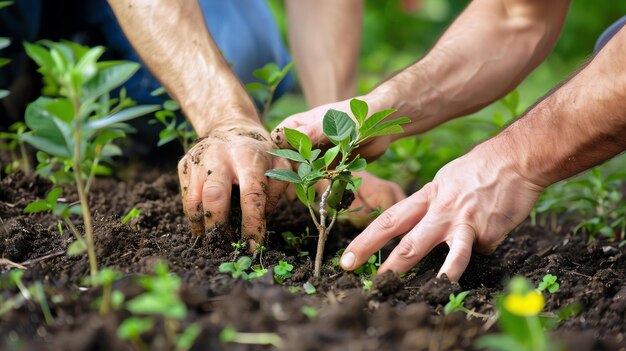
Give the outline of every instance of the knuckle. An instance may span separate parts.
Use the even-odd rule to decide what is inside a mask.
[[[377,224],[379,225],[381,229],[390,229],[394,228],[397,223],[397,216],[390,210],[388,210],[381,213],[377,220]]]
[[[258,204],[263,203],[266,197],[266,194],[259,189],[259,190],[252,191],[242,194],[242,197],[244,201],[244,203],[251,203],[255,204],[260,203]]]
[[[216,186],[206,186],[203,188],[202,195],[202,201],[208,203],[217,202],[222,200],[226,198],[226,193],[222,187]]]
[[[408,235],[401,240],[396,249],[399,257],[400,258],[406,261],[411,261],[416,257],[417,253],[416,247],[414,242],[412,238]]]

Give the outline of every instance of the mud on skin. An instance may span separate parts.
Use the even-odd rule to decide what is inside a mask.
[[[287,350],[429,350],[471,350],[471,343],[483,332],[484,321],[468,319],[462,314],[442,315],[449,293],[470,290],[465,306],[481,313],[491,313],[491,303],[495,294],[502,290],[504,279],[520,273],[537,283],[547,272],[558,276],[561,288],[556,294],[547,296],[546,311],[554,311],[574,302],[582,303],[582,314],[561,324],[555,333],[572,343],[574,350],[618,350],[625,345],[626,322],[626,248],[600,238],[588,244],[586,237],[548,232],[540,228],[522,227],[513,232],[491,257],[474,255],[466,272],[458,284],[434,278],[448,251],[445,246],[438,247],[402,280],[391,272],[375,277],[372,290],[364,294],[359,277],[326,267],[320,279],[310,280],[317,288],[317,294],[292,293],[285,287],[274,283],[270,275],[252,283],[232,280],[218,271],[219,263],[233,259],[231,243],[240,240],[241,211],[234,207],[229,225],[213,228],[195,242],[186,224],[180,200],[178,179],[175,174],[152,174],[124,183],[109,179],[97,180],[91,202],[96,215],[94,219],[97,252],[100,267],[109,266],[127,275],[114,286],[130,297],[141,293],[134,281],[137,274],[150,273],[155,262],[164,258],[184,282],[182,295],[189,312],[185,323],[196,322],[204,329],[192,350],[268,350],[265,346],[221,345],[218,334],[228,324],[240,331],[279,333]],[[18,334],[29,350],[77,350],[92,349],[129,350],[128,345],[118,341],[115,332],[126,313],[116,312],[103,319],[90,305],[100,291],[78,292],[79,280],[88,274],[88,258],[60,255],[28,265],[23,280],[27,285],[41,279],[48,293],[63,296],[63,302],[50,304],[57,324],[47,327],[36,304],[29,304],[0,318],[0,339],[3,343]],[[39,178],[29,179],[15,173],[0,180],[0,257],[20,263],[65,250],[70,240],[67,232],[59,235],[54,217],[48,215],[24,215],[20,212],[29,202],[45,196],[52,184]],[[308,212],[300,205],[281,202],[268,221],[267,251],[263,253],[264,264],[270,269],[282,259],[294,265],[293,277],[286,283],[299,287],[311,278],[313,265],[310,259],[285,246],[280,233],[288,230],[299,235],[308,224],[313,229]],[[327,261],[360,231],[341,224],[328,239]],[[134,206],[142,210],[138,229],[120,224],[120,217]],[[319,315],[311,321],[302,311],[302,305],[319,309]],[[315,240],[309,240],[302,249],[314,252]],[[0,293],[5,299],[18,291],[3,289]],[[66,190],[68,201],[74,201],[76,195]],[[233,203],[239,202],[237,189],[233,189]],[[8,268],[1,266],[2,277]],[[148,333],[147,342],[156,336]]]

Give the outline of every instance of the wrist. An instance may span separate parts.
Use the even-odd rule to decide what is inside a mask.
[[[199,137],[206,137],[211,131],[219,129],[245,127],[263,127],[255,107],[249,102],[245,101],[239,102],[232,102],[235,100],[228,98],[223,99],[231,102],[226,105],[222,104],[203,108],[188,107],[182,106],[185,113]]]

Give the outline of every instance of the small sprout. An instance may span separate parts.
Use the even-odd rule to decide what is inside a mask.
[[[185,351],[191,349],[201,331],[200,325],[195,324],[191,324],[180,334],[176,338],[176,351]]]
[[[232,242],[231,245],[233,247],[234,251],[234,257],[237,258],[240,254],[242,250],[246,248],[246,246],[247,246],[245,242]]]
[[[138,219],[142,212],[141,210],[135,207],[134,207],[122,218],[121,223],[124,224],[128,223],[131,219]]]
[[[293,62],[288,64],[281,69],[274,63],[269,63],[259,69],[254,70],[253,75],[261,82],[254,82],[246,84],[245,88],[250,96],[255,100],[261,103],[263,107],[260,113],[262,117],[267,117],[272,103],[275,92],[279,84],[287,75],[293,66]]]
[[[197,135],[189,123],[183,118],[179,118],[177,113],[180,109],[180,105],[175,101],[170,99],[163,101],[162,110],[155,112],[155,119],[149,121],[149,124],[154,124],[161,123],[164,127],[164,129],[160,131],[157,146],[162,146],[169,143],[174,140],[178,140],[183,149],[184,153],[187,153],[196,139],[197,139]],[[153,96],[159,96],[167,93],[164,88],[159,88],[150,93]]]
[[[296,286],[292,286],[288,287],[289,292],[293,294],[299,293],[301,290],[301,288]]]
[[[282,340],[278,334],[272,333],[254,333],[238,332],[230,326],[226,326],[221,332],[219,338],[222,343],[235,343],[253,345],[270,345],[278,348],[282,348]]]
[[[219,267],[219,271],[223,273],[231,273],[232,278],[236,279],[240,278],[244,280],[252,280],[263,276],[269,271],[261,266],[252,266],[252,259],[247,256],[241,256],[237,261],[233,262],[227,262],[221,263]],[[249,269],[253,271],[249,273],[247,272]]]
[[[285,281],[283,280],[290,278],[292,275],[293,265],[289,264],[288,262],[284,261],[280,260],[282,261],[279,261],[278,265],[274,266],[274,276],[277,282],[281,284]]]
[[[141,338],[141,335],[151,330],[154,326],[155,322],[150,318],[145,318],[129,317],[124,320],[120,325],[117,330],[117,336],[121,339],[130,341],[133,346],[134,350],[147,350],[147,347]]]
[[[449,302],[445,305],[444,309],[444,313],[447,314],[458,311],[465,311],[466,309],[464,305],[464,301],[465,297],[469,294],[469,291],[465,291],[456,295],[452,292],[449,297]]]
[[[368,279],[364,279],[362,280],[363,286],[363,290],[366,291],[371,291],[371,290],[373,286],[373,281]]]
[[[552,294],[556,293],[559,289],[560,285],[557,281],[557,276],[555,276],[551,274],[547,274],[543,277],[542,282],[539,283],[537,290],[541,292],[546,290],[550,293]]]
[[[305,314],[311,320],[316,318],[319,313],[319,312],[316,308],[309,306],[303,306],[301,310],[302,310],[303,314]]]
[[[316,293],[316,289],[314,285],[309,282],[305,282],[307,283],[304,283],[303,287],[306,294],[312,295]]]
[[[378,259],[376,255],[372,255],[363,265],[354,270],[354,273],[357,274],[369,277],[376,275],[378,266],[380,265],[378,261]]]
[[[113,283],[121,277],[122,274],[109,268],[104,268],[99,271],[95,283],[89,281],[91,278],[84,279],[93,286],[102,286],[102,296],[97,303],[99,306],[99,311],[101,315],[107,315],[110,311],[111,306],[115,309],[119,308],[123,302],[125,298],[124,294],[119,291],[113,291],[112,288]]]
[[[8,276],[8,281],[16,286],[17,286],[20,292],[25,299],[28,300],[32,297],[30,292],[23,283],[22,281],[22,277],[24,273],[23,271],[18,269],[16,269],[9,271]]]

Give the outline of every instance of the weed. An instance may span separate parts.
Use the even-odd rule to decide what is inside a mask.
[[[311,295],[315,294],[317,292],[315,286],[309,282],[307,282],[303,284],[303,288],[306,294]]]
[[[275,279],[280,283],[281,283],[286,279],[290,278],[292,275],[292,271],[294,267],[294,266],[287,262],[281,260],[274,268]]]
[[[354,273],[368,277],[370,277],[376,275],[378,267],[380,266],[380,261],[377,255],[372,255],[363,265],[354,270]],[[378,256],[379,254],[380,256],[380,250],[379,252]]]
[[[242,250],[246,248],[246,243],[244,242],[232,242],[231,245],[234,249],[234,258],[237,258],[240,254]]]
[[[373,286],[373,281],[369,279],[364,279],[366,278],[362,279],[363,286],[363,290],[367,292],[367,291],[371,291],[371,290]]]
[[[37,63],[44,82],[44,94],[56,97],[40,97],[26,108],[25,123],[32,130],[19,138],[41,151],[37,159],[44,162],[38,166],[38,172],[52,172],[56,162],[61,164],[65,175],[71,174],[79,197],[86,235],[85,241],[90,263],[91,282],[95,283],[98,271],[93,240],[93,231],[91,215],[88,202],[88,194],[92,180],[101,168],[99,164],[101,160],[110,158],[121,154],[121,149],[112,142],[117,139],[124,138],[131,128],[123,122],[155,111],[159,106],[134,106],[135,102],[127,97],[123,88],[118,99],[111,99],[110,92],[126,82],[140,67],[138,63],[124,62],[97,62],[104,51],[103,47],[88,48],[68,41],[56,42],[43,40],[36,44],[24,43],[26,53]],[[43,152],[54,157],[43,158]]]
[[[322,150],[314,148],[308,136],[296,130],[285,128],[284,133],[289,144],[297,151],[284,149],[268,151],[270,154],[288,159],[299,163],[298,172],[282,169],[273,169],[266,172],[268,177],[287,182],[294,183],[298,199],[307,206],[319,233],[314,272],[315,277],[320,275],[325,243],[327,237],[335,222],[338,213],[349,206],[350,198],[349,194],[356,191],[360,185],[361,179],[352,176],[352,172],[364,170],[367,164],[366,160],[357,155],[353,157],[352,153],[362,142],[374,137],[403,132],[401,124],[410,122],[409,118],[400,118],[385,122],[383,120],[393,114],[396,110],[390,109],[377,112],[368,117],[368,105],[363,101],[354,98],[350,103],[351,109],[356,121],[352,120],[347,113],[331,109],[323,117],[323,133],[335,146],[330,148],[321,156]],[[315,190],[313,185],[322,180],[327,180],[328,184],[321,196],[318,206],[319,212],[319,220],[314,212]],[[331,169],[332,164],[337,165]]]
[[[249,95],[262,104],[262,108],[260,112],[262,117],[267,117],[277,88],[280,83],[287,75],[293,66],[293,62],[288,64],[281,70],[275,63],[268,63],[263,67],[252,72],[254,76],[262,82],[256,82],[248,83],[245,87]]]
[[[543,281],[539,283],[537,290],[541,292],[546,290],[551,294],[555,293],[559,290],[560,286],[560,285],[557,281],[557,276],[555,276],[551,274],[546,274],[543,278],[542,280]]]

